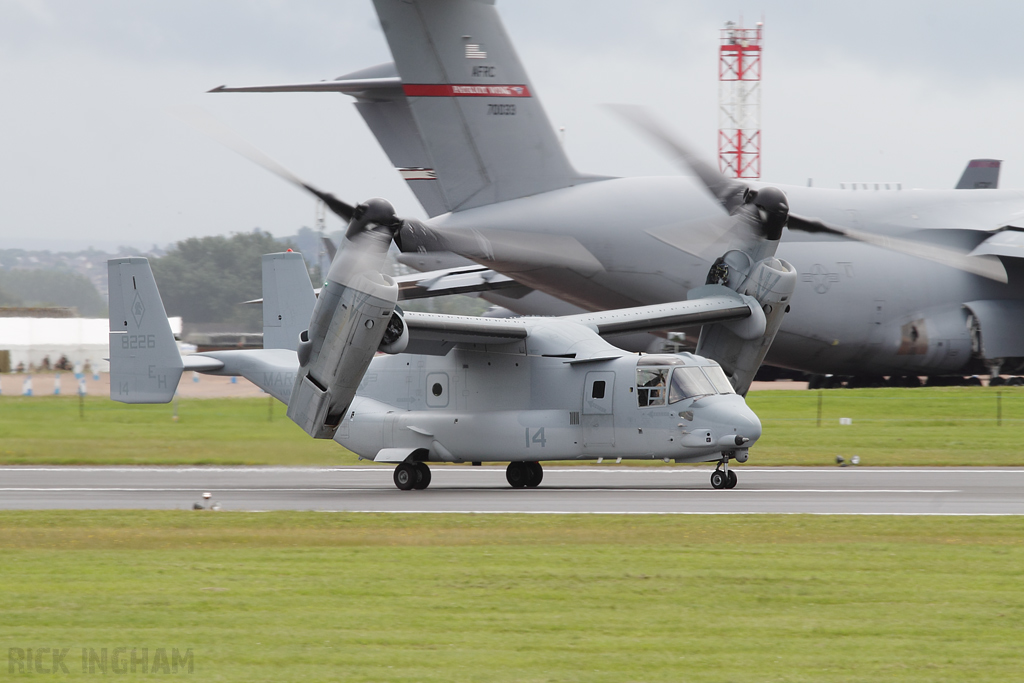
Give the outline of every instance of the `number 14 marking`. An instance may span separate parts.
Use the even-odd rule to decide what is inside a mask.
[[[536,430],[531,439],[530,428],[526,427],[525,430],[526,447],[530,449],[531,443],[540,444],[541,448],[546,446],[545,428],[542,427]]]

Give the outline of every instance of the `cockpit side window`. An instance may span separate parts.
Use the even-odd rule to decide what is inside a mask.
[[[734,394],[735,391],[730,381],[720,366],[715,365],[713,366],[704,366],[702,369],[717,391],[721,394]]]
[[[718,393],[713,385],[703,373],[699,367],[677,367],[673,371],[669,402],[673,403],[697,396],[712,395]]]
[[[637,395],[639,407],[662,406],[666,405],[666,396],[668,368],[637,368]]]

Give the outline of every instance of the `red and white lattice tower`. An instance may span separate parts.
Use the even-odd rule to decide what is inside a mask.
[[[759,178],[761,174],[761,125],[760,120],[761,100],[762,46],[763,22],[758,22],[754,29],[745,29],[730,21],[721,32],[719,68],[719,125],[718,144],[720,169],[723,174],[736,178]]]

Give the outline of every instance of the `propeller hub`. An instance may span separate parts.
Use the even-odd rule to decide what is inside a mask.
[[[350,238],[372,226],[376,225],[388,228],[393,232],[401,226],[401,220],[396,216],[394,206],[384,198],[372,198],[355,207],[346,234]]]
[[[788,201],[785,193],[775,187],[765,187],[758,190],[753,200],[754,205],[758,208],[766,239],[774,241],[779,240],[789,217],[789,210]]]

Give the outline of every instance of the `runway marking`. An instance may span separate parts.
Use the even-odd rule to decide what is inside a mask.
[[[696,515],[713,516],[736,515],[802,515],[827,516],[916,516],[961,517],[1022,517],[1024,513],[955,513],[933,512],[771,512],[745,511],[570,511],[553,510],[549,511],[496,510],[482,511],[450,510],[374,510],[320,510],[316,512],[333,513],[418,514],[507,514],[568,515]],[[272,510],[250,510],[247,512],[268,512]]]
[[[0,487],[0,492],[164,492],[186,493],[199,491],[198,487],[182,488],[93,487]],[[930,494],[962,493],[962,490],[944,489],[741,489],[731,494],[754,493],[895,493],[901,494],[914,493]],[[718,493],[710,489],[670,488],[622,488],[618,487],[598,488],[564,487],[547,487],[516,492],[516,495],[530,495],[529,491],[537,492],[579,493],[609,492]],[[237,492],[258,492],[262,493],[285,492],[368,492],[391,491],[391,486],[383,489],[368,486],[364,487],[333,488],[329,487],[231,488],[212,489],[216,494],[221,495]],[[454,487],[435,487],[434,490],[455,491],[469,491],[494,490],[489,488],[452,486]],[[503,487],[497,491],[512,493],[514,489]]]
[[[0,466],[0,472],[92,472],[96,473],[161,471],[165,473],[211,473],[258,474],[276,472],[301,473],[391,472],[394,468],[388,465],[376,466],[185,466],[152,465],[86,466],[9,466]],[[796,467],[734,466],[730,468],[739,473],[791,473],[817,475],[833,472],[872,474],[907,473],[952,474],[1024,474],[1024,467],[1012,468],[978,467],[885,467],[861,466],[841,468],[830,465]],[[544,468],[546,474],[561,474],[565,473],[614,475],[625,474],[646,475],[685,474],[706,475],[710,470],[710,462],[705,466],[624,466],[615,467],[592,465],[568,466],[548,466]],[[504,475],[504,467],[490,465],[480,468],[430,464],[435,466],[434,472],[456,472],[473,476]]]

